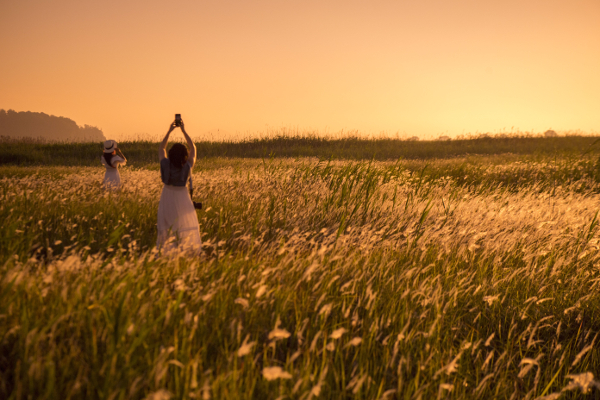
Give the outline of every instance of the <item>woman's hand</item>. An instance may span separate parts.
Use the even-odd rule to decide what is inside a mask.
[[[185,129],[183,120],[181,118],[180,123],[180,127],[183,133],[184,131],[185,133]]]
[[[169,128],[168,133],[172,132],[177,126],[175,121],[173,121]]]

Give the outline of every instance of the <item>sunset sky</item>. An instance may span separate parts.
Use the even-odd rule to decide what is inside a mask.
[[[52,0],[4,0],[0,4],[0,109],[44,112],[102,128],[107,138],[119,139],[140,135],[155,137],[165,132],[175,113],[181,113],[191,135],[225,139],[259,135],[282,128],[333,134],[342,130],[373,134],[431,137],[482,132],[568,130],[600,133],[600,0],[535,0],[469,1],[435,0],[403,1],[302,0],[252,1]]]

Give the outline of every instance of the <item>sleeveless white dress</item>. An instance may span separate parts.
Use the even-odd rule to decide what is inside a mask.
[[[111,160],[112,166],[108,165],[104,157],[105,156],[101,156],[101,163],[105,166],[106,170],[103,183],[103,187],[110,189],[116,189],[120,187],[121,181],[120,175],[118,171],[119,165],[126,165],[126,161],[121,157],[117,155],[114,155]]]
[[[199,252],[202,246],[202,242],[199,230],[199,224],[197,214],[189,194],[187,186],[175,186],[164,184],[161,195],[158,209],[157,222],[157,228],[158,232],[157,241],[157,247],[166,252],[174,250],[193,251]]]

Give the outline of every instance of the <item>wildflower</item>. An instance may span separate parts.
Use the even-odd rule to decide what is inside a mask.
[[[360,337],[355,337],[349,341],[346,345],[345,347],[352,346],[357,346],[362,342],[362,338]]]
[[[301,377],[295,384],[292,390],[292,394],[295,394],[299,389],[303,381],[303,380]]]
[[[275,328],[275,329],[271,331],[268,335],[269,340],[270,339],[282,339],[287,338],[291,335],[290,334],[287,330],[283,329]]]
[[[383,400],[387,399],[395,394],[398,391],[395,389],[391,389],[386,391],[382,394],[381,400]]]
[[[257,299],[261,297],[266,291],[267,290],[267,286],[265,285],[261,285],[257,291],[256,296]]]
[[[241,298],[236,298],[234,302],[237,304],[239,304],[245,309],[249,307],[249,304],[248,300]]]
[[[586,373],[576,374],[578,375],[572,374],[566,376],[572,381],[563,389],[563,391],[576,389],[580,388],[583,394],[587,394],[590,388],[591,387],[595,387],[600,389],[600,382],[594,380],[594,374],[590,372],[584,372]]]
[[[269,381],[277,379],[291,379],[292,375],[285,371],[280,367],[278,366],[274,366],[276,367],[265,367],[262,372],[264,378]]]
[[[314,337],[311,343],[309,350],[310,351],[312,352],[313,351],[316,349],[317,342],[322,333],[322,331],[319,331]]]
[[[252,348],[256,345],[256,341],[250,342],[248,342],[249,336],[250,335],[247,335],[243,342],[241,347],[238,349],[237,354],[240,358],[250,353]]]
[[[555,400],[559,398],[562,394],[561,392],[555,392],[546,396],[540,397],[539,397],[535,400]]]
[[[539,363],[536,358],[535,360],[530,358],[526,358],[522,359],[519,365],[523,366],[521,370],[518,375],[519,378],[522,378],[526,376],[528,372],[532,369],[533,366],[538,366],[539,368]],[[539,355],[538,358],[542,358]]]
[[[348,331],[344,328],[338,328],[340,329],[336,329],[330,336],[330,338],[334,339],[339,339],[343,334],[347,332]]]
[[[187,286],[185,284],[184,280],[180,278],[178,278],[173,284],[175,290],[178,291],[183,291],[187,290]]]
[[[581,359],[584,355],[594,347],[594,343],[592,342],[591,344],[583,348],[577,355],[575,359],[572,364],[572,366],[575,366]]]
[[[442,383],[441,385],[440,383],[439,390],[441,394],[442,390],[452,391],[454,389],[454,385],[452,384]]]
[[[479,393],[484,388],[487,381],[495,375],[492,372],[484,377],[478,385],[475,390],[476,393]]]
[[[462,351],[458,353],[458,354],[449,364],[439,370],[435,373],[434,377],[436,377],[443,372],[444,372],[448,375],[449,375],[456,371],[459,365],[458,366],[458,361],[462,355]]]
[[[483,299],[484,301],[488,303],[489,306],[492,306],[494,302],[498,300],[499,299],[499,295],[495,295],[497,296],[485,296]]]
[[[319,395],[321,391],[321,384],[317,384],[311,389],[310,396],[319,396]]]
[[[333,304],[329,303],[325,305],[324,305],[321,309],[318,314],[321,315],[321,314],[325,314],[325,316],[328,316],[331,311],[332,307],[332,305]]]
[[[159,389],[159,390],[150,394],[146,397],[146,400],[168,400],[172,398],[172,393],[171,393],[167,390],[163,389]]]

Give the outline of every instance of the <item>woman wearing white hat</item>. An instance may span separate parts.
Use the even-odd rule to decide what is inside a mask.
[[[113,140],[108,140],[104,142],[104,152],[101,158],[101,162],[106,168],[103,185],[106,188],[119,188],[121,181],[118,170],[119,165],[126,165],[127,160],[118,147],[116,142]]]
[[[199,229],[199,224],[195,206],[186,187],[188,180],[191,186],[192,170],[196,160],[196,149],[192,140],[185,130],[183,120],[176,120],[170,127],[159,148],[159,155],[161,179],[164,184],[159,203],[157,219],[157,247],[167,251],[175,249],[193,250],[200,251],[202,244]],[[188,146],[176,142],[169,150],[167,156],[166,148],[170,134],[176,127],[180,127]]]

